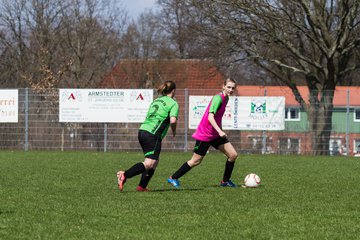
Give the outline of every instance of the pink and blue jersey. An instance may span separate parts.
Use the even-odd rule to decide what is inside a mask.
[[[215,120],[219,127],[222,128],[222,118],[224,114],[228,100],[228,99],[223,93],[219,93],[213,97],[206,109],[204,114],[195,132],[192,136],[195,140],[203,141],[208,142],[213,140],[219,137],[218,133],[213,127],[208,120],[209,113],[213,113],[214,115]]]

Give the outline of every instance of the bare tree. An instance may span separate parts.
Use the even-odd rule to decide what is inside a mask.
[[[155,59],[164,58],[175,58],[175,51],[162,28],[160,24],[158,16],[151,11],[147,11],[142,13],[136,21],[132,21],[127,27],[126,33],[122,36],[122,45],[124,50],[122,52],[122,58],[129,58],[144,59],[157,58]]]
[[[99,1],[93,0],[84,1],[78,0],[66,0],[62,1],[52,0],[0,0],[0,55],[4,57],[0,63],[0,82],[1,86],[25,87],[29,86],[37,90],[61,87],[84,87],[95,86],[103,75],[119,60],[121,48],[120,37],[127,18],[126,12],[118,7],[115,0],[103,0]]]
[[[193,14],[196,10],[189,2],[180,0],[158,0],[157,2],[160,7],[158,18],[163,31],[168,40],[173,45],[176,52],[178,58],[194,58],[203,57],[207,55],[207,50],[203,48],[203,44],[197,40],[202,36],[198,36],[199,32],[194,30],[199,26],[198,24],[199,20],[197,15]]]
[[[152,58],[161,59],[176,58],[176,52],[171,43],[166,36],[166,33],[164,32],[160,22],[158,16],[151,11],[144,12],[146,13],[141,14],[137,22],[139,33],[140,31],[140,41],[143,58]]]
[[[0,51],[1,56],[0,63],[0,86],[14,87],[19,86],[25,86],[23,79],[20,76],[24,73],[29,61],[27,43],[28,43],[27,39],[28,33],[26,29],[24,17],[26,10],[26,5],[27,1],[23,0],[2,0],[0,7]]]
[[[128,76],[135,81],[140,82],[141,86],[137,87],[153,88],[155,83],[159,78],[157,66],[157,60],[162,59],[176,58],[176,52],[168,39],[159,23],[158,18],[152,11],[146,11],[140,15],[136,22],[134,20],[128,25],[127,30],[123,36],[121,41],[123,50],[121,55],[124,61],[131,61],[131,64],[122,70],[127,72]]]
[[[58,36],[61,40],[60,48],[66,57],[65,62],[71,61],[72,63],[66,76],[60,86],[73,87],[84,87],[95,86],[100,81],[102,76],[113,66],[118,62],[121,51],[121,47],[120,38],[126,25],[127,16],[123,10],[116,7],[116,1],[108,0],[104,0],[98,1],[94,0],[84,1],[76,0],[78,1],[71,1],[66,9],[62,12],[63,30]]]
[[[359,39],[360,2],[356,0],[278,0],[274,1],[260,0],[256,1],[248,0],[229,0],[225,1],[213,0],[196,1],[188,0],[202,16],[202,25],[201,30],[204,35],[204,43],[214,46],[217,56],[230,59],[234,62],[250,60],[273,75],[284,85],[288,86],[293,92],[296,99],[307,112],[309,117],[309,125],[312,135],[313,154],[328,154],[332,122],[333,99],[336,86],[347,81],[347,76],[360,67],[358,62],[360,38]],[[310,92],[307,100],[299,94],[298,85],[301,80],[306,83]]]

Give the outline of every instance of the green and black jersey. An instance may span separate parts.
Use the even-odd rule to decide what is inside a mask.
[[[155,135],[161,136],[161,139],[163,139],[167,133],[168,129],[170,125],[170,117],[174,117],[178,118],[178,114],[179,108],[178,104],[175,100],[167,96],[163,96],[158,98],[152,102],[147,113],[146,119],[140,127],[140,130],[144,130],[149,132]]]

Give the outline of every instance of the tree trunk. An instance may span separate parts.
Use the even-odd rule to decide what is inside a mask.
[[[318,96],[317,91],[310,93],[310,102],[308,110],[308,114],[309,128],[311,136],[312,149],[312,155],[329,155],[330,152],[329,149],[330,140],[332,128],[333,99],[334,95],[334,90],[326,90],[322,91],[322,96]]]

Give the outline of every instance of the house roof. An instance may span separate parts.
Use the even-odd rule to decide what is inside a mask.
[[[285,104],[288,106],[299,106],[299,104],[296,100],[290,88],[285,86],[237,86],[237,95],[242,96],[285,96]],[[360,86],[338,86],[335,90],[333,104],[334,102],[334,106],[347,106],[349,103],[349,106],[360,106]],[[308,101],[309,90],[307,86],[298,86],[299,91],[304,100]]]
[[[150,59],[146,60],[140,59],[127,59],[121,61],[114,67],[110,73],[106,75],[99,85],[100,88],[155,88],[166,80],[171,80],[175,82],[178,89],[218,89],[226,78],[210,60],[188,59],[176,59],[162,60]],[[299,106],[299,103],[296,101],[290,88],[286,86],[268,86],[238,85],[236,95],[243,96],[285,96],[286,106]],[[335,106],[347,106],[348,102],[350,106],[360,106],[360,87],[354,87],[340,86],[336,88],[333,102]],[[299,91],[304,100],[308,101],[309,90],[307,86],[298,86]]]
[[[136,59],[132,60],[121,60],[113,69],[100,83],[99,87],[104,88],[155,88],[163,82],[167,80],[171,80],[175,82],[178,89],[214,89],[212,88],[218,89],[223,82],[225,78],[222,74],[211,61],[205,60],[189,59],[183,60],[179,59],[169,60],[147,60]]]

